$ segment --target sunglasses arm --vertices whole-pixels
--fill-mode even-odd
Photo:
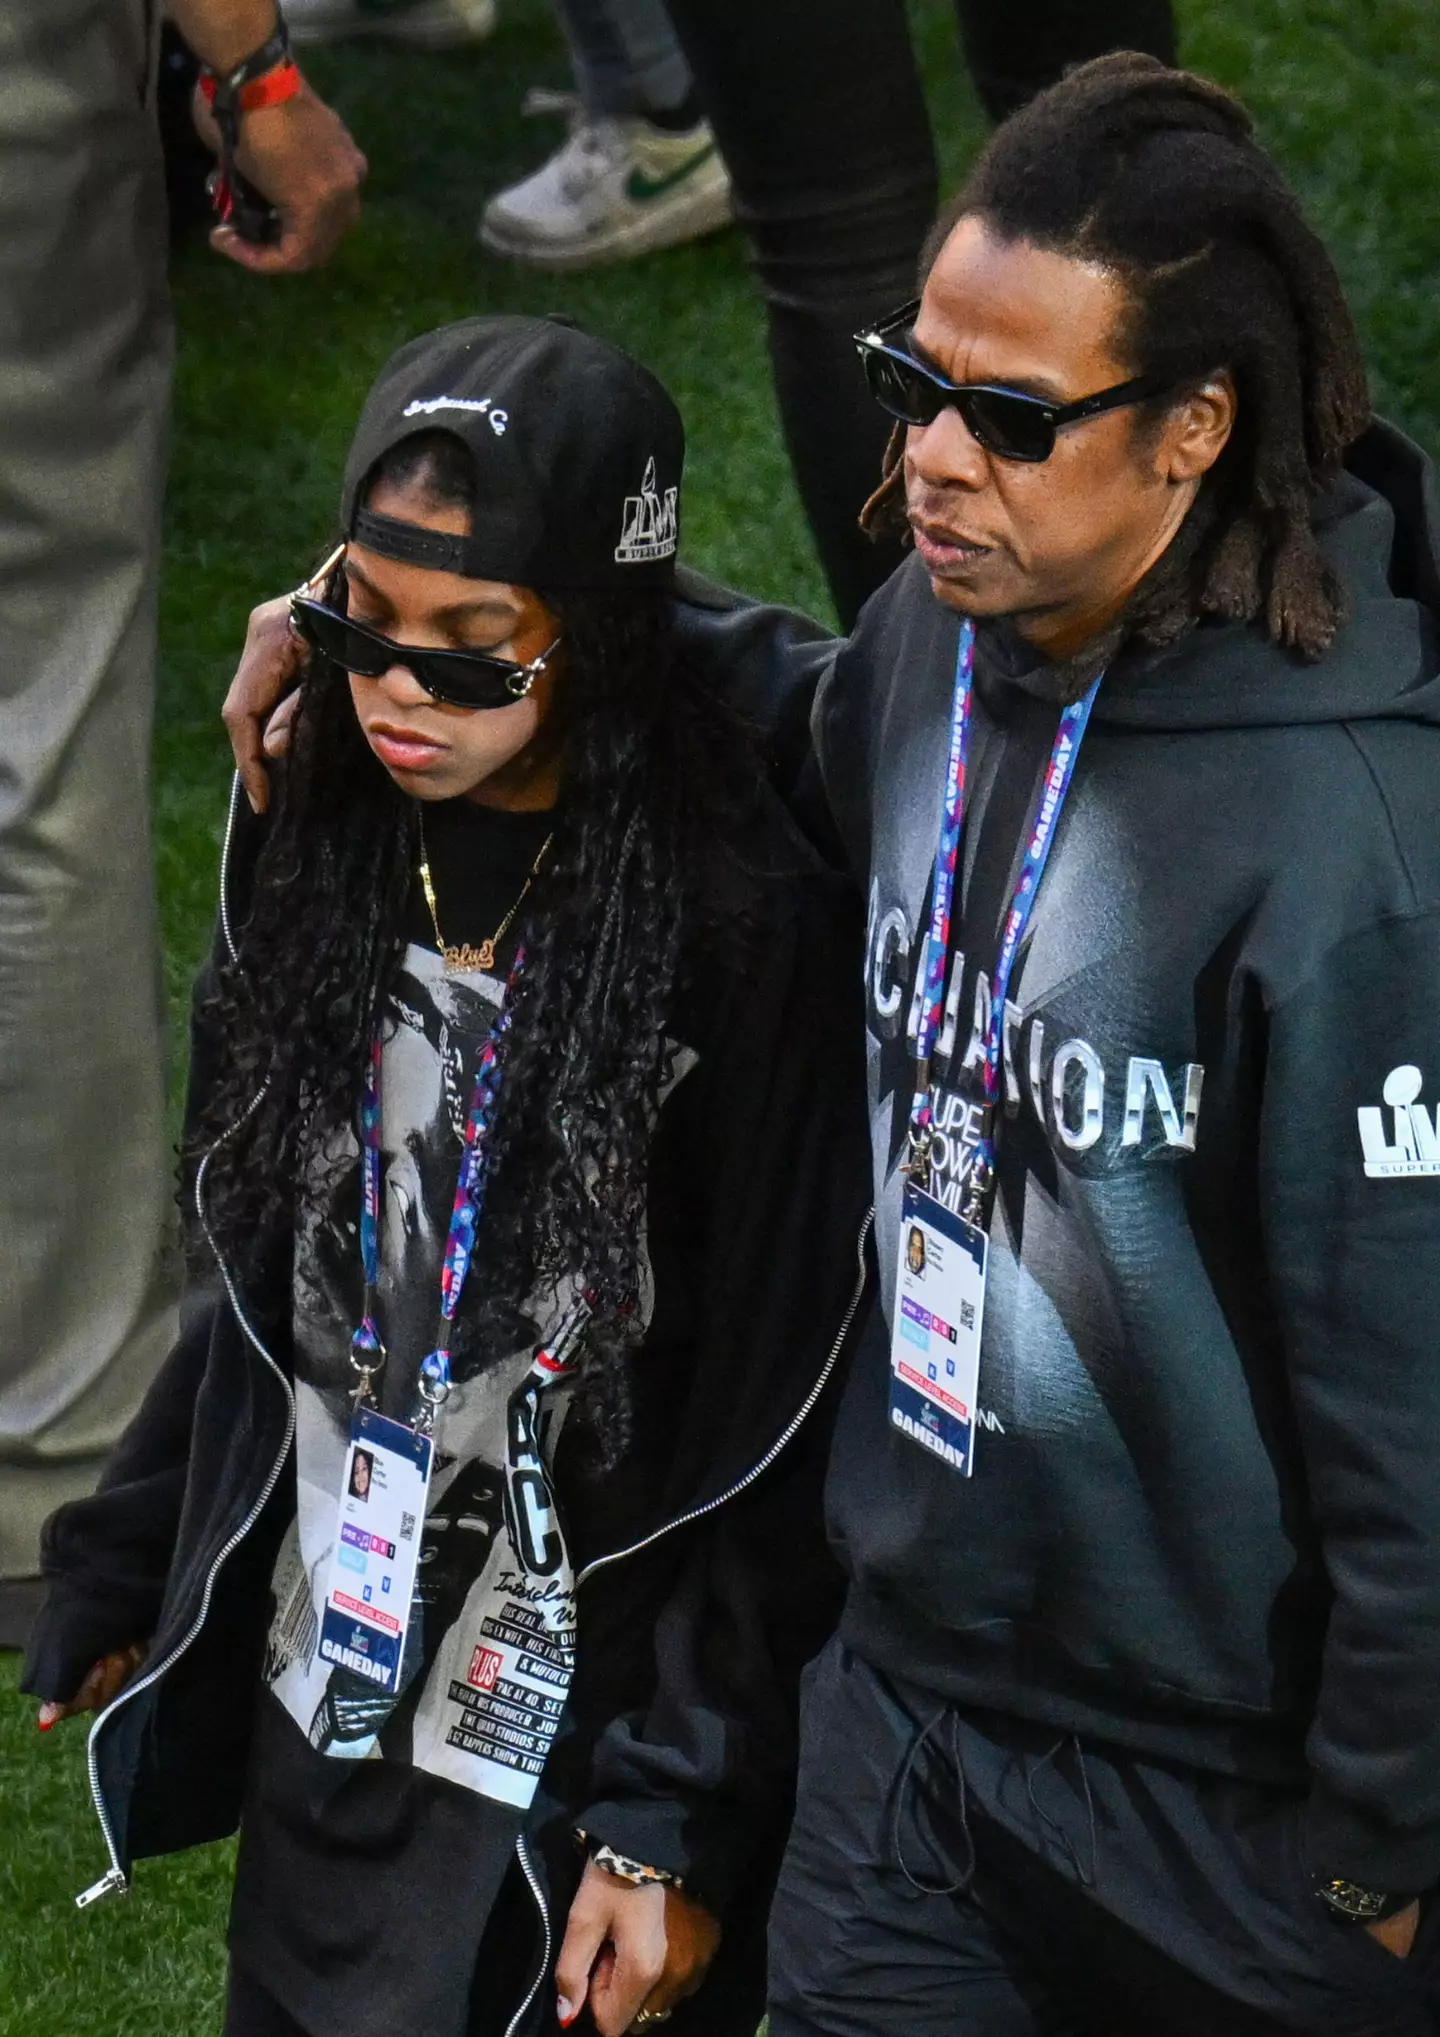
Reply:
[[[318,598],[323,592],[332,574],[345,558],[348,550],[348,541],[342,540],[315,571],[294,590],[294,594]]]

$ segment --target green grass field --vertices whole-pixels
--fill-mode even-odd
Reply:
[[[372,168],[365,222],[325,274],[282,283],[252,281],[196,245],[177,259],[175,285],[180,338],[156,750],[159,877],[176,1021],[210,921],[229,758],[216,714],[252,602],[294,583],[331,532],[340,463],[357,405],[377,366],[405,335],[477,310],[566,310],[646,357],[678,396],[691,428],[686,551],[695,563],[754,591],[825,611],[825,596],[780,448],[765,370],[761,322],[737,235],[589,277],[544,281],[509,270],[479,253],[472,230],[485,194],[535,163],[556,132],[517,113],[529,85],[566,83],[563,56],[543,0],[502,0],[502,28],[483,49],[431,59],[368,49],[324,53],[309,68],[368,150]],[[1440,9],[1417,0],[1181,0],[1186,60],[1244,93],[1335,251],[1365,332],[1379,405],[1434,449],[1440,446]],[[229,1849],[143,1866],[133,1897],[79,1916],[70,1898],[101,1870],[102,1850],[87,1807],[81,1728],[37,1739],[28,1706],[13,1697],[13,1669],[1,1666],[0,2037],[147,2037],[217,2028]],[[948,177],[956,177],[980,140],[983,126],[958,64],[944,0],[919,0],[915,10]]]

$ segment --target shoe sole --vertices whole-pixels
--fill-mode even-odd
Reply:
[[[488,251],[529,267],[555,273],[609,265],[711,236],[734,222],[729,184],[697,196],[693,204],[672,210],[665,221],[638,219],[581,243],[572,242],[552,247],[507,235],[504,228],[482,219],[477,238]]]

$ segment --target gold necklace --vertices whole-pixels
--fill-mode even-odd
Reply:
[[[546,838],[532,866],[519,895],[492,936],[476,948],[466,943],[457,947],[445,945],[439,926],[435,892],[428,861],[422,813],[419,817],[420,876],[435,935],[436,944],[447,972],[493,971],[497,948],[512,924],[540,869],[553,841],[553,833]]]

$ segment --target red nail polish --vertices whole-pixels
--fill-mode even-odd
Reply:
[[[45,1719],[37,1718],[37,1727],[40,1732],[49,1732],[57,1722],[55,1717]]]

